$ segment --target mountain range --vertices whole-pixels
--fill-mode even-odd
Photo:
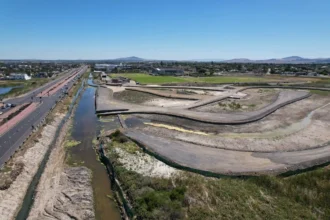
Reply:
[[[252,60],[244,58],[238,59],[236,59],[226,60],[222,62],[233,63],[265,63],[284,64],[295,64],[314,63],[330,63],[330,58],[305,58],[297,56],[289,56],[291,57],[287,57],[278,59],[274,58],[272,59],[256,60]]]
[[[291,57],[279,58],[267,59],[259,60],[255,60],[244,58],[238,58],[226,60],[224,59],[203,59],[181,60],[162,60],[165,61],[176,61],[195,62],[208,62],[215,61],[213,62],[234,63],[264,63],[285,64],[294,64],[315,63],[330,63],[330,58],[305,58],[298,56],[289,56]],[[133,62],[155,61],[159,61],[160,60],[145,59],[134,56],[130,56],[132,57],[119,58],[115,59],[111,59],[112,61]]]

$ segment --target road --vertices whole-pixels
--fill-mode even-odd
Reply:
[[[77,76],[72,78],[67,84],[66,88],[70,89],[73,85],[77,78],[81,76],[87,69],[87,65],[80,68],[73,70],[61,77],[45,85],[30,92],[24,96],[16,98],[11,99],[6,101],[8,103],[12,103],[18,105],[31,102],[31,101],[40,103],[40,105],[26,117],[19,121],[9,130],[2,134],[0,138],[0,168],[6,162],[23,143],[30,135],[33,131],[33,128],[36,128],[45,118],[49,112],[64,95],[62,89],[56,89],[55,93],[49,96],[38,98],[36,96],[43,91],[50,88],[56,84],[77,72]]]

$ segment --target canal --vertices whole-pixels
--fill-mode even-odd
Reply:
[[[119,122],[114,118],[105,122],[100,121],[95,114],[95,108],[94,101],[96,88],[88,87],[83,93],[77,106],[73,119],[72,134],[72,138],[80,142],[77,146],[70,148],[70,155],[71,159],[88,168],[92,171],[92,184],[94,196],[94,204],[96,219],[103,220],[113,220],[120,219],[120,213],[113,198],[111,188],[110,181],[106,170],[102,163],[100,162],[96,153],[93,148],[93,141],[101,130],[106,126],[107,129],[119,127]]]

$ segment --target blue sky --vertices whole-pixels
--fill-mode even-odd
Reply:
[[[330,0],[200,0],[88,0],[0,0],[0,59],[19,59],[23,58],[52,59],[103,59],[133,56],[154,59],[212,59],[249,58],[253,59],[274,58],[296,55],[307,57],[330,57]]]

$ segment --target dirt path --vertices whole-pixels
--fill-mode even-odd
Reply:
[[[195,169],[201,171],[205,171],[218,174],[237,175],[255,175],[271,173],[279,174],[291,170],[302,169],[324,163],[328,161],[330,157],[330,144],[324,147],[313,149],[289,152],[278,152],[266,153],[260,152],[256,153],[219,149],[206,147],[199,145],[152,136],[138,131],[129,130],[124,132],[127,136],[136,141],[153,153],[156,154],[168,162],[174,164],[187,168]]]
[[[272,113],[278,109],[292,103],[306,98],[310,96],[309,92],[303,91],[283,91],[279,94],[277,99],[272,103],[268,105],[261,109],[251,112],[245,112],[233,114],[225,113],[221,113],[197,112],[184,109],[179,110],[174,108],[144,106],[140,105],[122,102],[123,101],[114,100],[109,89],[105,88],[98,88],[98,95],[96,99],[97,113],[105,112],[104,115],[124,114],[156,114],[163,115],[172,116],[189,119],[196,121],[211,123],[216,124],[240,124],[247,123],[259,120],[268,115]]]

